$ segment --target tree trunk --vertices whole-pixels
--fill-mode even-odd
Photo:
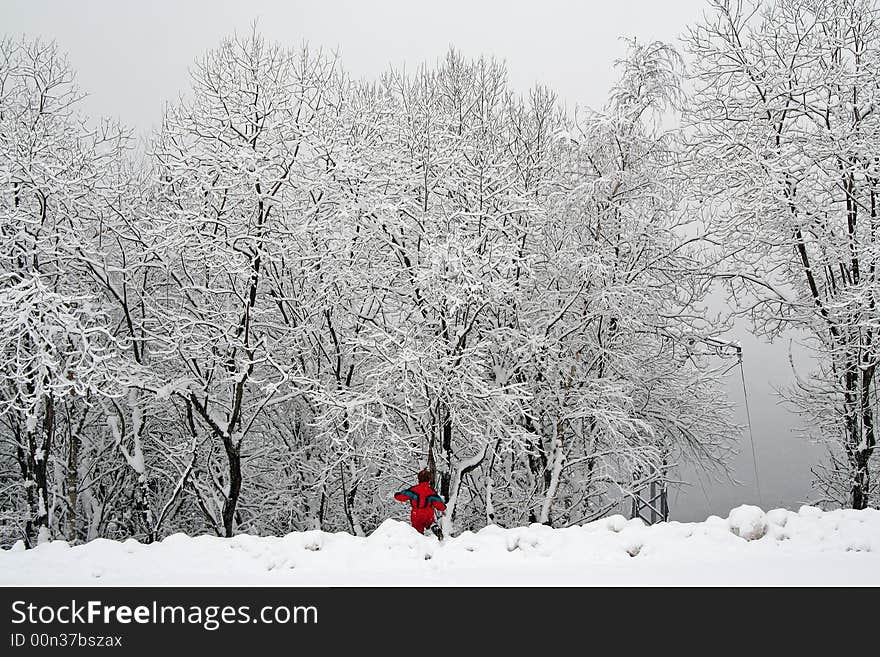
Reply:
[[[228,462],[229,488],[222,510],[222,516],[224,527],[225,537],[232,537],[234,534],[234,527],[237,504],[240,494],[242,481],[241,466],[241,459],[239,451],[235,446],[230,438],[227,436],[224,440]]]
[[[446,511],[442,518],[441,525],[442,532],[445,537],[451,537],[454,529],[453,521],[461,483],[465,475],[466,475],[480,465],[488,453],[489,445],[487,444],[484,448],[481,454],[478,454],[466,460],[454,469],[454,474],[449,472],[451,484],[451,494],[446,503]]]
[[[869,494],[870,476],[868,468],[868,461],[863,450],[855,454],[853,459],[854,469],[852,480],[851,499],[851,505],[853,509],[860,510],[868,508],[869,502]]]
[[[447,409],[444,408],[444,419],[442,427],[442,446],[443,452],[446,458],[446,467],[445,471],[441,472],[440,483],[440,493],[444,500],[449,500],[452,493],[453,484],[452,480],[452,435],[453,429],[451,416]]]
[[[545,496],[538,521],[542,524],[552,525],[550,518],[550,513],[558,490],[565,458],[562,439],[560,433],[560,429],[557,425],[557,435],[554,440],[553,447],[553,466],[550,475],[550,482],[545,494]]]
[[[868,508],[870,501],[870,476],[869,463],[876,443],[871,395],[874,367],[860,367],[859,358],[853,354],[847,354],[844,376],[844,428],[847,443],[846,447],[850,468],[850,503],[852,508],[858,510]]]
[[[67,505],[66,530],[67,540],[71,543],[75,542],[77,538],[76,528],[77,522],[78,486],[78,474],[79,452],[81,441],[78,432],[71,433],[68,458],[66,483],[67,491]]]
[[[44,403],[43,433],[41,443],[37,445],[38,435],[33,431],[29,441],[32,451],[29,458],[30,471],[27,484],[34,487],[35,495],[33,499],[32,515],[26,526],[26,547],[30,548],[49,538],[48,481],[48,464],[54,432],[54,402],[51,396],[47,396]]]

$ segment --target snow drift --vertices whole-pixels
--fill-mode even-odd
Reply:
[[[350,585],[354,586],[439,585],[880,585],[880,511],[823,510],[806,506],[797,511],[778,509],[766,513],[756,507],[740,506],[723,519],[714,515],[699,523],[669,522],[651,526],[617,515],[580,526],[556,530],[542,525],[508,529],[491,526],[476,532],[465,532],[441,544],[433,537],[423,537],[402,521],[387,520],[367,538],[317,531],[297,532],[281,537],[237,536],[231,539],[177,534],[151,545],[100,539],[73,548],[58,540],[25,552],[20,546],[0,553],[0,585]]]

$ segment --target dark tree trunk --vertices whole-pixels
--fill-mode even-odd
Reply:
[[[81,442],[78,432],[71,433],[68,458],[66,483],[67,491],[67,527],[66,532],[68,541],[72,543],[76,541],[77,537],[76,527],[77,523],[78,481],[78,475],[79,453]]]
[[[48,462],[55,430],[54,413],[54,401],[50,395],[45,400],[44,406],[43,433],[41,441],[35,431],[28,440],[32,452],[28,455],[29,475],[27,479],[37,493],[32,499],[32,515],[26,526],[26,547],[33,547],[37,544],[41,530],[49,528],[48,495]]]
[[[436,463],[433,451],[434,439],[432,437],[428,447],[427,468],[430,476],[429,485],[436,490]]]
[[[854,467],[851,498],[852,509],[863,509],[868,508],[870,501],[870,479],[869,462],[876,443],[874,426],[873,409],[871,402],[871,389],[875,367],[871,366],[862,369],[861,378],[860,404],[861,418],[861,432],[853,438],[859,439],[853,452],[852,461]]]
[[[440,494],[445,500],[449,500],[451,485],[452,455],[452,436],[453,430],[451,417],[448,411],[444,408],[444,419],[442,427],[442,447],[446,460],[446,470],[441,473],[440,482]]]
[[[867,465],[867,458],[864,457],[864,452],[858,452],[854,458],[854,468],[851,499],[851,505],[853,509],[860,510],[868,508],[869,502],[869,492],[870,477]]]
[[[869,463],[876,443],[871,393],[874,371],[874,366],[861,367],[857,356],[848,353],[844,376],[844,404],[845,414],[843,419],[847,442],[846,447],[850,468],[850,504],[853,509],[859,510],[868,508],[870,501],[870,478]]]
[[[228,461],[229,481],[229,491],[223,506],[222,514],[224,527],[225,537],[232,537],[234,534],[234,529],[237,504],[240,494],[242,482],[241,465],[241,459],[239,451],[232,443],[230,439],[226,438],[224,442]]]

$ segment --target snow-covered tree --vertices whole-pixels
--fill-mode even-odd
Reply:
[[[117,357],[121,347],[113,335],[112,319],[94,295],[78,259],[85,239],[99,231],[102,201],[109,188],[113,166],[126,146],[126,134],[112,122],[88,123],[76,106],[82,97],[70,67],[53,42],[4,39],[0,44],[0,230],[0,303],[2,310],[0,380],[3,390],[0,405],[5,440],[10,444],[18,462],[29,508],[23,534],[27,546],[50,534],[56,501],[61,504],[72,527],[78,489],[77,452],[81,430],[93,411],[94,395],[106,398],[118,395],[118,386],[126,371]],[[59,444],[66,435],[68,459],[61,460]]]
[[[859,0],[806,1],[779,0],[756,6],[733,0],[717,0],[705,22],[690,30],[689,46],[694,58],[693,83],[696,87],[690,111],[694,193],[718,212],[715,228],[723,256],[719,270],[760,332],[773,337],[789,327],[806,332],[818,365],[810,377],[802,374],[792,397],[808,421],[808,433],[832,445],[834,466],[825,484],[831,498],[860,510],[871,504],[873,457],[876,445],[877,279],[878,250],[877,229],[880,132],[878,69],[880,62],[880,14],[874,2]]]
[[[333,86],[339,83],[334,63],[317,53],[289,51],[254,34],[248,37],[228,39],[199,62],[193,74],[191,99],[169,108],[154,150],[161,193],[154,230],[163,236],[161,251],[164,281],[152,298],[160,326],[156,349],[162,353],[162,375],[169,378],[165,389],[183,402],[194,433],[208,435],[221,446],[226,465],[221,472],[207,462],[192,482],[200,505],[216,532],[229,536],[233,533],[243,480],[242,463],[248,435],[259,427],[267,407],[300,394],[307,384],[297,357],[305,329],[285,318],[286,302],[310,303],[269,284],[266,279],[280,272],[297,287],[318,272],[325,254],[316,249],[316,232],[329,218],[321,181],[332,170]]]

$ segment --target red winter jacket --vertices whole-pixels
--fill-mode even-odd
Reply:
[[[414,528],[421,533],[434,522],[435,514],[435,509],[439,511],[445,511],[446,506],[441,497],[424,481],[412,487],[397,493],[393,496],[398,501],[411,503],[411,523]]]

